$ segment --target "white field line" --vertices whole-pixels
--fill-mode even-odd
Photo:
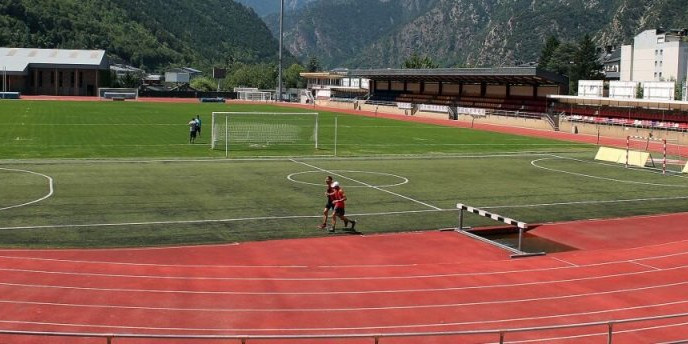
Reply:
[[[287,313],[316,312],[328,313],[333,312],[352,312],[389,310],[420,309],[457,308],[461,307],[480,306],[511,305],[516,304],[549,301],[555,301],[623,294],[627,295],[632,292],[655,291],[662,293],[661,289],[683,287],[688,286],[688,281],[639,287],[618,289],[594,292],[581,293],[553,296],[500,300],[452,303],[419,304],[409,305],[387,306],[320,308],[313,307],[307,308],[190,308],[168,307],[154,307],[96,304],[78,304],[51,302],[39,302],[8,300],[2,300],[0,303],[28,305],[88,308],[115,309],[158,310],[180,312],[180,311],[201,312],[255,313],[266,313],[283,312]]]
[[[564,160],[571,160],[583,163],[600,165],[605,166],[626,169],[625,165],[613,163],[615,164],[599,161],[589,161],[570,157],[566,157],[555,154],[551,154],[552,157],[558,158]],[[635,171],[642,171],[656,174],[661,173],[662,170],[659,168],[651,168],[647,167],[643,168],[639,168],[634,166],[627,167]],[[671,173],[666,176],[677,178],[682,178],[686,179],[688,177],[677,173]]]
[[[54,194],[54,183],[53,178],[44,174],[39,173],[31,171],[18,169],[2,168],[0,166],[0,170],[4,170],[6,171],[27,173],[40,176],[48,180],[49,189],[47,194],[40,198],[32,201],[21,204],[0,208],[0,211],[5,210],[22,207],[37,203],[42,201],[50,197]]]
[[[433,288],[407,289],[379,289],[348,291],[342,291],[330,290],[326,291],[270,292],[216,291],[175,290],[161,289],[102,288],[33,284],[0,282],[4,286],[28,288],[59,289],[90,291],[155,293],[162,294],[215,295],[258,295],[273,296],[277,295],[300,296],[335,295],[355,295],[440,292],[508,288],[556,285],[555,284],[594,281],[615,278],[640,276],[670,271],[680,273],[686,269],[687,265],[662,269],[649,269],[644,271],[630,272],[557,280],[470,286]],[[192,277],[112,274],[92,273],[60,272],[19,269],[8,269],[4,268],[0,271],[52,275],[90,277],[170,280],[187,281],[274,281],[311,281],[318,282],[350,280],[384,280],[414,279],[409,276],[345,278],[252,278],[230,277]],[[414,278],[441,278],[456,277],[452,275],[436,276],[418,276]]]
[[[16,226],[0,227],[0,230],[19,230],[73,228],[97,227],[137,226],[154,225],[177,224],[223,223],[262,220],[308,219],[323,217],[320,215],[302,215],[300,216],[276,216],[254,217],[201,220],[152,221],[141,222],[103,223],[79,224],[62,224],[46,225],[24,226]],[[688,196],[678,196],[674,197],[664,197],[608,200],[598,200],[545,203],[517,205],[481,206],[478,208],[487,209],[523,208],[574,205],[597,204],[605,204],[639,202],[663,200],[677,200],[688,199]],[[418,213],[447,212],[456,212],[456,209],[434,209],[422,210],[397,211],[370,213],[363,213],[349,214],[352,216],[371,216],[398,215]],[[667,216],[664,214],[656,216]]]
[[[433,209],[437,211],[442,211],[442,209],[433,205],[403,195],[387,190],[381,188],[343,175],[335,173],[335,172],[318,167],[314,165],[299,161],[290,159],[295,163],[304,165],[317,170],[321,171],[330,175],[336,176],[366,186],[370,188],[390,194],[413,202]]]
[[[612,178],[596,176],[586,174],[567,171],[540,166],[536,163],[545,160],[551,160],[555,158],[542,158],[531,161],[531,165],[538,168],[554,172],[557,172],[572,175],[589,178],[609,181],[629,184],[646,185],[650,186],[669,187],[673,187],[684,188],[688,187],[688,185],[666,184],[653,183],[632,181],[628,180],[623,180]]]
[[[33,160],[29,159],[25,160],[12,159],[0,160],[0,163],[7,164],[31,164],[36,165],[51,164],[111,163],[154,163],[163,162],[167,163],[176,162],[192,163],[203,162],[216,163],[239,162],[270,162],[279,161],[290,162],[295,157],[283,156],[262,156],[260,157],[232,158],[231,159],[221,158],[170,159],[133,159],[121,158],[99,159],[88,158],[78,159],[71,158],[67,159],[51,159]],[[532,152],[506,152],[483,155],[467,154],[469,155],[457,154],[441,154],[429,156],[426,154],[389,154],[369,156],[349,157],[335,157],[331,155],[319,155],[298,157],[302,160],[329,160],[336,159],[337,161],[376,160],[396,160],[400,159],[413,160],[456,159],[462,159],[467,158],[472,159],[506,157],[556,156],[552,153],[534,151]],[[209,144],[197,144],[198,147],[205,146],[209,146]],[[174,144],[177,145],[190,145],[188,144]]]
[[[588,201],[575,201],[565,202],[543,203],[534,204],[516,205],[487,206],[480,207],[483,209],[492,209],[515,208],[522,208],[545,207],[552,206],[575,205],[600,204],[610,204],[619,203],[640,202],[652,201],[671,200],[681,200],[688,199],[688,196],[676,196],[674,197],[662,197],[644,198],[628,199],[610,200]]]
[[[307,219],[318,218],[322,218],[322,215],[294,215],[290,216],[277,216],[255,217],[201,220],[189,220],[167,221],[134,222],[112,223],[75,224],[46,225],[28,226],[0,227],[0,230],[18,230],[41,229],[73,228],[94,227],[140,226],[150,225],[189,224],[218,223],[240,222],[244,221],[269,220]],[[418,213],[441,212],[456,212],[456,209],[438,209],[424,210],[396,211],[388,212],[349,214],[352,216],[371,216],[396,215]]]

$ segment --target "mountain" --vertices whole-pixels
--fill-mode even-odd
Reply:
[[[362,51],[373,44],[382,37],[390,37],[401,30],[415,19],[431,10],[439,0],[329,0],[315,2],[296,11],[292,11],[285,15],[285,47],[303,61],[307,60],[310,56],[316,57],[323,66],[335,67],[355,57]],[[278,32],[278,17],[274,15],[264,18],[274,33]]]
[[[608,1],[590,0],[329,0],[314,3],[298,11],[288,13],[285,23],[285,47],[302,61],[315,56],[324,67],[375,68],[400,67],[403,61],[413,53],[428,56],[443,67],[467,66],[510,66],[537,60],[546,39],[551,34],[563,41],[577,41],[587,33],[591,35],[598,46],[629,44],[633,36],[644,30],[658,27],[673,28],[688,28],[688,11],[684,11],[686,0],[612,0]],[[266,17],[267,25],[276,33],[275,17]]]
[[[259,16],[263,17],[274,14],[278,14],[280,11],[280,0],[237,0],[238,2],[243,4],[253,9]],[[285,0],[284,4],[284,8],[285,12],[298,10],[307,5],[311,3],[320,0]]]
[[[208,70],[214,64],[223,64],[229,60],[256,62],[276,61],[278,43],[263,21],[252,11],[233,1],[219,0],[4,0],[0,2],[0,46],[75,49],[104,49],[112,58],[152,71],[159,71],[169,66],[187,65]]]

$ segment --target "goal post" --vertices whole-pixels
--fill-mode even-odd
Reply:
[[[137,88],[98,88],[98,98],[106,100],[125,100],[127,99],[134,100],[138,99],[139,94]]]
[[[663,138],[636,136],[627,136],[626,141],[626,147],[625,162],[626,166],[631,165],[635,165],[649,167],[659,170],[664,174],[671,172],[681,173],[686,163],[686,159],[682,147],[678,144],[678,140]],[[641,164],[632,162],[635,156],[647,156],[646,160]]]
[[[317,112],[282,113],[278,112],[212,112],[212,130],[211,149],[225,150],[225,156],[229,156],[229,151],[245,150],[252,151],[273,151],[278,150],[288,152],[312,152],[319,148],[319,137],[320,133],[319,116]]]

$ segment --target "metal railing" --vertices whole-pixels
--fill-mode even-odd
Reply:
[[[0,330],[0,335],[83,338],[102,339],[108,344],[112,344],[114,339],[142,339],[165,340],[203,340],[214,341],[218,340],[233,341],[244,344],[256,341],[289,340],[324,340],[341,339],[345,340],[358,339],[368,339],[373,343],[378,344],[389,338],[397,338],[453,336],[494,336],[496,343],[504,344],[508,335],[516,333],[526,333],[577,328],[604,327],[606,334],[608,344],[612,344],[614,339],[614,325],[688,317],[688,313],[676,313],[659,316],[641,317],[616,320],[580,323],[560,325],[505,329],[483,330],[432,332],[400,333],[374,334],[288,335],[167,335],[141,334],[87,333],[53,332]],[[676,325],[688,326],[688,322]],[[685,331],[677,331],[677,333],[685,333]],[[605,335],[599,333],[591,335]],[[560,338],[547,338],[553,340]],[[628,332],[629,328],[623,331]]]
[[[570,116],[565,116],[563,120],[574,123],[581,123],[601,126],[616,127],[636,128],[641,129],[646,129],[660,131],[683,132],[688,132],[688,128],[675,127],[669,126],[657,126],[640,124],[638,125],[634,124],[616,123],[612,121],[593,121],[582,119],[576,119]]]

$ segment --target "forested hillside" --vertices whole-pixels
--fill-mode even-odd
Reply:
[[[597,46],[628,44],[635,35],[644,30],[658,27],[671,28],[688,28],[688,13],[685,0],[654,0],[650,1],[628,0],[601,1],[597,0],[546,0],[542,1],[524,0],[329,0],[314,3],[302,10],[290,13],[285,21],[285,46],[302,61],[312,56],[318,58],[325,67],[367,68],[372,67],[400,67],[405,59],[414,53],[429,57],[443,67],[468,66],[504,66],[536,61],[547,37],[553,35],[564,41],[576,42],[586,34],[590,34]],[[276,27],[275,17],[267,17],[268,24],[274,32]]]
[[[276,60],[278,43],[262,20],[252,11],[233,1],[219,0],[1,0],[0,5],[0,46],[11,47],[59,48],[70,49],[103,49],[115,58],[150,71],[160,70],[173,65],[188,65],[207,69],[216,64],[223,64],[229,61],[262,62]]]

